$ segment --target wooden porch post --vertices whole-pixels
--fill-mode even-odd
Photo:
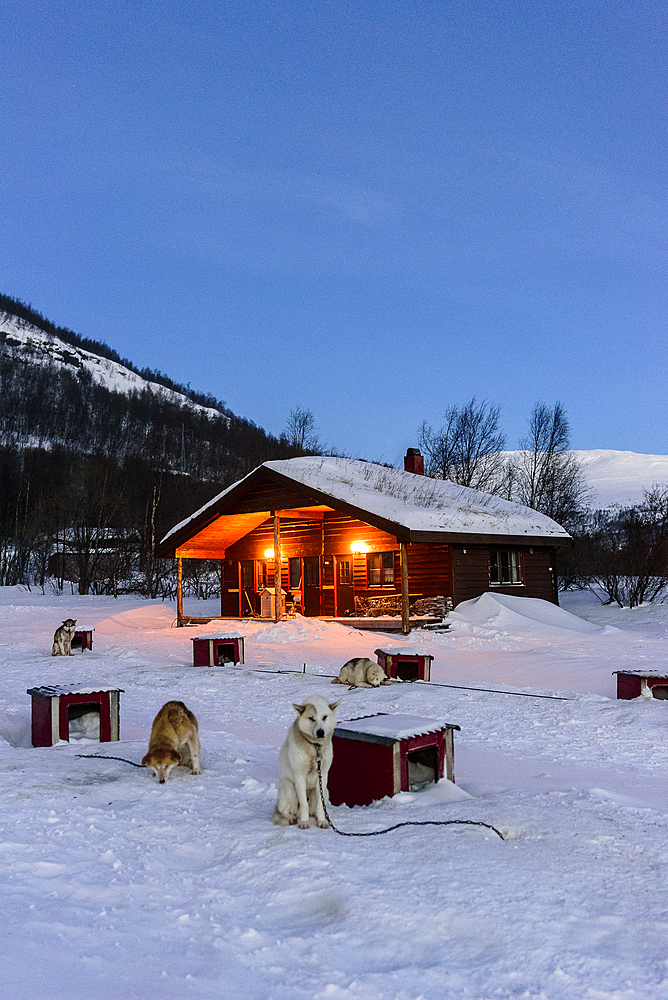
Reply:
[[[275,607],[275,623],[281,619],[282,601],[281,568],[280,535],[280,519],[274,511],[274,573]]]
[[[409,618],[409,597],[407,547],[405,542],[401,540],[400,545],[401,581],[401,604],[402,634],[409,635],[411,630]]]
[[[183,574],[182,559],[181,557],[177,557],[177,626],[181,626],[183,622],[183,593],[182,578]]]

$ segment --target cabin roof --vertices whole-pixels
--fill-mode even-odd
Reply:
[[[158,556],[175,555],[184,545],[188,548],[182,554],[212,558],[263,522],[274,511],[285,517],[322,517],[326,509],[341,512],[384,530],[407,542],[463,542],[568,545],[573,543],[567,531],[550,518],[525,506],[443,480],[435,479],[362,461],[335,457],[312,456],[264,463],[243,479],[227,488],[197,511],[170,530],[157,547]]]
[[[168,532],[157,547],[158,556],[183,555],[204,558],[220,558],[221,551],[257,527],[275,511],[283,517],[323,518],[323,511],[338,511],[370,524],[407,542],[461,542],[570,545],[572,540],[567,531],[550,518],[528,507],[440,479],[436,479],[353,459],[313,456],[265,463],[223,491]]]

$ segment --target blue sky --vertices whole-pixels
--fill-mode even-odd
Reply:
[[[424,2],[279,2],[220,0],[216,3],[4,0],[2,11],[0,194],[2,209],[0,290],[31,304],[53,321],[113,346],[122,355],[225,400],[233,411],[278,434],[295,403],[312,409],[322,441],[352,456],[399,463],[423,419],[437,427],[447,406],[476,397],[499,405],[509,448],[516,447],[535,401],[563,402],[572,426],[572,446],[667,453],[666,136],[666,7],[664,2]]]

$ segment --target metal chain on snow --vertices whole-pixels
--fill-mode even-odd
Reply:
[[[320,747],[316,747],[316,753],[319,789],[324,812],[331,828],[339,835],[354,837],[366,837],[384,834],[404,826],[441,825],[475,825],[484,827],[493,831],[500,839],[505,840],[503,834],[496,828],[490,824],[481,821],[465,820],[459,820],[437,821],[433,820],[423,821],[403,821],[385,829],[365,832],[348,832],[338,829],[333,823],[328,813],[322,782]]]
[[[99,755],[101,754],[88,755],[76,754],[75,757],[87,759],[103,759],[116,760],[124,762],[132,765],[136,767],[143,767],[144,765],[122,758],[113,756]]]

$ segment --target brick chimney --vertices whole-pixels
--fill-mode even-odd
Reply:
[[[404,470],[417,475],[424,475],[424,460],[419,449],[415,448],[408,448],[404,460]]]

